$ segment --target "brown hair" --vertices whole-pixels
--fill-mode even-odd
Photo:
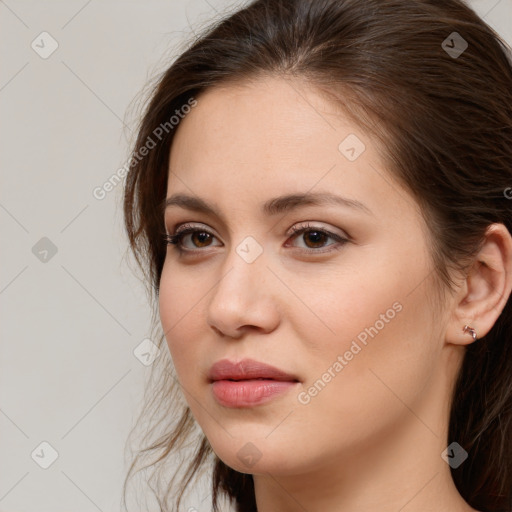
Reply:
[[[166,193],[169,154],[175,130],[169,126],[155,138],[155,129],[168,123],[170,115],[211,87],[266,75],[300,78],[339,104],[383,145],[382,156],[390,172],[414,195],[427,222],[438,281],[447,291],[454,286],[450,270],[464,271],[480,247],[486,228],[492,223],[503,223],[512,233],[512,202],[505,191],[512,186],[512,68],[509,46],[461,0],[257,0],[214,23],[177,58],[158,81],[140,124],[133,154],[137,155],[150,138],[158,142],[143,158],[132,158],[125,189],[124,212],[129,242],[156,299],[166,251],[162,208]],[[459,468],[450,470],[459,492],[471,506],[485,512],[512,511],[512,303],[510,296],[502,313],[488,335],[469,345],[454,389],[449,422],[449,442],[457,441],[470,455]],[[148,465],[157,468],[192,437],[197,447],[193,460],[186,467],[174,498],[177,511],[187,485],[212,456],[213,470],[213,509],[222,495],[237,503],[237,511],[257,511],[252,476],[229,469],[213,452],[180,395],[169,357],[162,357],[163,373],[150,384],[152,394],[140,416],[154,421],[145,439],[148,445],[132,463],[124,487],[138,459],[153,457]],[[174,485],[175,474],[164,490],[155,491],[162,510],[168,510],[166,501]],[[158,423],[165,428],[151,444]]]

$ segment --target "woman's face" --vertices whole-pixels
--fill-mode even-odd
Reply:
[[[179,194],[207,203],[214,212],[201,211],[176,201],[166,209],[165,222],[169,235],[185,224],[198,231],[182,236],[181,245],[168,245],[160,286],[160,317],[180,384],[193,414],[217,454],[228,466],[245,473],[296,474],[354,458],[404,432],[414,435],[421,449],[422,439],[443,438],[439,430],[447,413],[448,381],[444,337],[446,319],[432,311],[433,273],[425,227],[417,203],[387,173],[369,136],[312,89],[296,81],[270,78],[256,82],[211,89],[197,99],[197,104],[180,123],[171,150],[167,198]],[[212,364],[224,359],[236,363],[247,358],[276,367],[289,375],[289,382],[252,379],[236,383],[219,373],[214,384],[209,377]],[[311,199],[282,201],[278,198],[295,195],[318,195],[317,204]],[[296,235],[290,230],[308,227]]]

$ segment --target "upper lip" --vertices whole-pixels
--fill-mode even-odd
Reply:
[[[282,381],[298,381],[297,377],[284,371],[272,366],[252,359],[244,359],[236,363],[226,359],[222,359],[213,364],[208,373],[208,377],[211,382],[221,380],[244,380],[261,378]]]

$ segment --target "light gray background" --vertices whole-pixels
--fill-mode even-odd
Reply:
[[[164,69],[186,38],[227,7],[241,2],[214,0],[123,1],[107,0],[0,1],[0,84],[2,179],[0,198],[0,223],[2,231],[0,286],[2,339],[0,361],[0,512],[119,511],[121,485],[125,475],[124,444],[142,398],[143,384],[149,370],[132,352],[150,333],[150,314],[144,289],[123,258],[127,245],[122,226],[121,184],[99,201],[92,193],[125,163],[134,119],[126,114],[148,79]],[[512,0],[473,0],[469,4],[512,45]],[[198,486],[187,503],[201,511],[210,510],[209,481],[204,489]],[[56,51],[45,60],[31,48],[32,41],[48,50],[49,38],[41,44],[39,35],[45,30],[59,43]],[[51,453],[39,444],[46,440],[60,455],[48,469],[42,469],[31,456],[41,461]],[[35,245],[45,236],[58,248],[55,255],[45,253],[46,245]]]

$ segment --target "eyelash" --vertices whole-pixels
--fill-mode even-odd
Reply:
[[[302,234],[309,231],[314,231],[327,236],[338,242],[339,245],[333,249],[324,250],[320,249],[310,249],[297,248],[302,252],[307,254],[331,252],[333,250],[339,250],[350,240],[323,228],[316,227],[312,225],[308,224],[300,227],[292,227],[290,237],[297,237]],[[216,237],[206,229],[186,225],[173,234],[165,234],[164,239],[167,245],[175,245],[180,254],[187,253],[197,253],[201,251],[201,249],[186,249],[182,247],[182,240],[184,236],[198,232],[207,233],[212,236]],[[328,247],[337,244],[330,244]]]

